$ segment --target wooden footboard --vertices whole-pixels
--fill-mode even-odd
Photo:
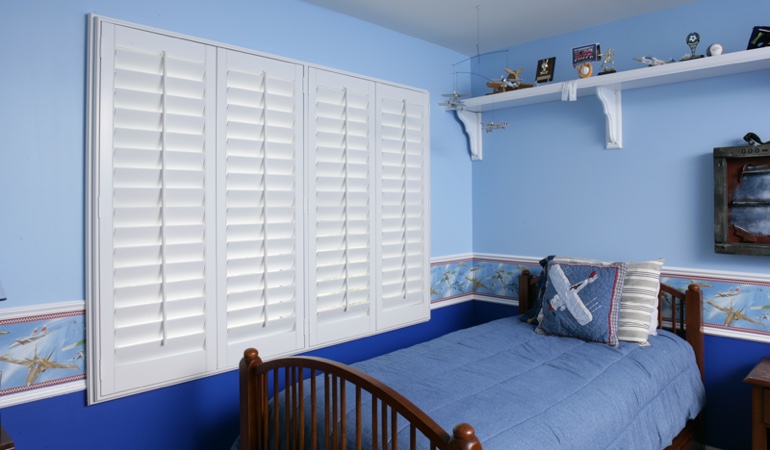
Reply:
[[[465,450],[482,450],[473,428],[467,424],[458,424],[451,435],[407,399],[384,384],[357,369],[326,359],[310,357],[289,357],[263,363],[255,348],[245,350],[240,366],[241,428],[241,449],[317,449],[321,442],[326,449],[348,448],[347,442],[353,442],[356,449],[366,448],[379,449],[397,448],[393,443],[398,441],[397,419],[399,415],[408,422],[408,438],[411,449],[417,449],[418,433],[430,441],[430,449]],[[371,424],[363,424],[362,410],[367,399],[371,404]],[[317,398],[317,383],[323,383],[323,398]],[[284,407],[270,407],[270,397],[276,400],[274,404],[282,403]],[[347,399],[355,395],[354,407],[348,407]],[[309,392],[305,392],[305,379],[309,379]],[[364,429],[370,430],[370,436],[364,436]],[[347,417],[349,409],[356,418]],[[348,429],[348,423],[353,423],[353,429]]]

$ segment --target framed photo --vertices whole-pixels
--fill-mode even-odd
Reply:
[[[600,44],[596,43],[573,48],[572,51],[572,62],[573,66],[577,66],[583,63],[588,62],[599,61],[601,52],[600,48]]]
[[[747,46],[747,50],[759,48],[762,48],[770,44],[770,27],[760,26],[754,26]]]
[[[539,60],[536,70],[536,83],[549,82],[553,80],[555,65],[556,57],[552,57],[548,58]]]
[[[752,255],[770,255],[770,189],[770,144],[715,148],[713,152],[714,164],[714,219],[715,253]]]

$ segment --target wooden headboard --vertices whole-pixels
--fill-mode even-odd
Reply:
[[[683,337],[693,348],[702,379],[704,378],[704,342],[702,325],[703,321],[702,296],[699,285],[690,284],[684,293],[661,282],[658,296],[661,307],[658,308],[658,328],[667,329]],[[537,276],[533,276],[528,269],[524,269],[519,277],[519,313],[523,314],[534,306],[537,294]],[[663,303],[670,299],[671,303],[671,316],[663,316]]]

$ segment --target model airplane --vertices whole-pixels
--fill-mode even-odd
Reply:
[[[523,70],[523,68],[516,71],[506,68],[503,69],[509,74],[507,76],[503,75],[499,81],[491,81],[487,82],[487,86],[494,89],[493,90],[492,94],[523,88],[529,88],[533,86],[532,84],[523,83],[523,81],[518,77]]]
[[[451,94],[441,94],[445,97],[449,97],[449,99],[444,102],[443,101],[437,105],[445,107],[447,111],[462,109],[464,105],[462,98],[467,96],[470,94],[458,94],[456,91]]]
[[[657,58],[653,56],[644,56],[640,57],[636,57],[632,59],[643,63],[649,66],[654,66],[666,64],[676,62],[673,58],[668,61],[662,60]]]
[[[587,279],[575,284],[571,285],[567,277],[564,273],[560,265],[553,265],[549,270],[549,281],[553,281],[554,287],[557,293],[550,302],[549,310],[562,310],[567,309],[581,326],[590,323],[593,318],[591,313],[586,307],[578,294],[585,287],[598,279],[598,275],[595,271],[591,273]]]
[[[486,132],[490,132],[494,130],[495,129],[504,129],[508,127],[508,123],[506,122],[497,122],[491,121],[493,122],[484,122],[483,124]]]

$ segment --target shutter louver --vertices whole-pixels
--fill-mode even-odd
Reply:
[[[374,84],[358,78],[312,69],[310,75],[309,120],[310,133],[309,154],[310,237],[309,247],[310,293],[310,341],[312,345],[330,342],[373,332],[374,266],[373,236],[375,232],[374,213],[374,152],[372,127],[374,115]]]
[[[378,112],[380,139],[379,163],[380,199],[379,204],[381,281],[378,293],[380,307],[377,312],[378,329],[385,329],[427,319],[429,315],[428,291],[429,269],[428,231],[429,211],[427,203],[428,178],[427,173],[428,157],[427,108],[425,102],[425,96],[416,92],[389,86],[378,86]]]
[[[102,160],[101,197],[107,197],[100,219],[108,224],[102,236],[103,258],[112,268],[112,280],[102,279],[100,295],[104,306],[102,319],[113,326],[101,327],[112,336],[103,336],[102,367],[114,373],[113,382],[101,387],[106,395],[203,373],[213,368],[206,349],[214,340],[213,329],[207,321],[212,316],[207,304],[214,287],[213,253],[207,230],[213,230],[213,140],[208,136],[213,134],[213,57],[209,47],[176,39],[155,36],[118,26],[105,31],[104,38],[115,40],[103,69],[111,71],[115,77],[107,77],[103,89],[112,91],[102,95],[112,113],[111,129],[106,134],[105,148],[111,149]]]
[[[220,355],[220,363],[230,366],[237,364],[245,347],[253,346],[259,348],[263,358],[291,352],[303,347],[303,307],[299,302],[302,290],[302,202],[301,198],[302,102],[302,66],[223,49],[219,51],[220,67],[220,98],[225,99],[220,107],[219,121],[220,137],[220,249],[224,254],[220,262],[220,298],[227,298],[221,330],[225,330],[227,351]]]

